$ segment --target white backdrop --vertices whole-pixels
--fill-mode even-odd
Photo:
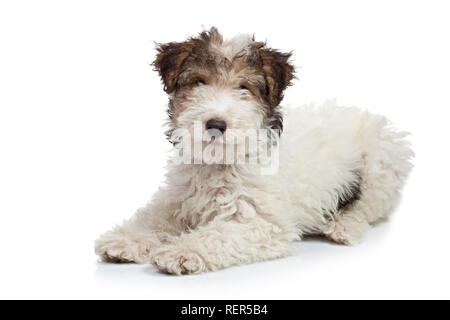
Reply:
[[[448,207],[450,93],[450,7],[448,1],[257,1],[90,1],[16,1],[0,1],[0,298],[289,298],[450,298],[450,269],[449,242],[450,211]],[[401,205],[390,220],[374,228],[359,246],[345,247],[314,238],[297,244],[297,253],[289,258],[230,269],[205,275],[180,277],[162,275],[149,265],[110,265],[98,263],[93,251],[93,243],[98,234],[127,218],[148,201],[162,179],[169,145],[163,134],[166,98],[157,75],[149,65],[154,57],[153,42],[179,41],[202,30],[215,24],[228,38],[237,33],[256,33],[256,38],[285,51],[293,50],[299,79],[286,93],[284,104],[296,105],[333,98],[343,105],[356,105],[388,116],[399,128],[413,132],[411,138],[416,155],[415,168],[408,182]]]

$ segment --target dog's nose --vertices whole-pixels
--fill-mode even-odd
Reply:
[[[206,130],[215,129],[219,130],[222,134],[225,132],[227,126],[225,121],[213,119],[211,119],[206,122]]]

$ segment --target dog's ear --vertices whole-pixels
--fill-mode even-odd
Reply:
[[[287,86],[291,85],[291,82],[294,77],[294,68],[289,59],[293,53],[283,53],[277,50],[265,47],[265,43],[260,43],[256,45],[260,47],[258,50],[261,61],[263,73],[264,73],[266,82],[266,96],[268,101],[272,107],[276,107],[283,100],[283,93]]]
[[[216,28],[212,27],[210,30],[201,32],[197,37],[193,37],[184,42],[172,42],[165,44],[157,44],[156,51],[157,49],[157,55],[153,65],[161,77],[164,86],[164,90],[168,93],[172,93],[176,88],[178,78],[182,70],[183,62],[195,51],[197,55],[211,43],[215,43],[219,44],[223,42],[222,36]]]
[[[189,56],[193,48],[193,40],[189,40],[184,42],[172,42],[165,44],[158,44],[156,48],[157,54],[155,61],[153,63],[154,68],[159,74],[164,85],[164,89],[167,93],[171,93],[175,90],[178,78],[181,72],[184,60]]]

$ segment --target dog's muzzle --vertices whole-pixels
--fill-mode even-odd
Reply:
[[[227,126],[225,121],[221,120],[211,119],[207,121],[205,126],[206,130],[209,130],[214,129],[219,131],[223,134],[226,130]]]

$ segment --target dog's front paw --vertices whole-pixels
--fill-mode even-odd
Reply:
[[[185,274],[196,274],[206,272],[207,269],[203,259],[196,253],[184,248],[180,248],[174,245],[160,247],[151,253],[150,260],[154,266],[158,268],[160,271],[172,274],[180,275]]]
[[[95,253],[100,256],[101,259],[106,262],[121,263],[143,263],[148,262],[150,250],[149,245],[137,239],[131,239],[119,233],[113,231],[103,234],[95,243]]]

